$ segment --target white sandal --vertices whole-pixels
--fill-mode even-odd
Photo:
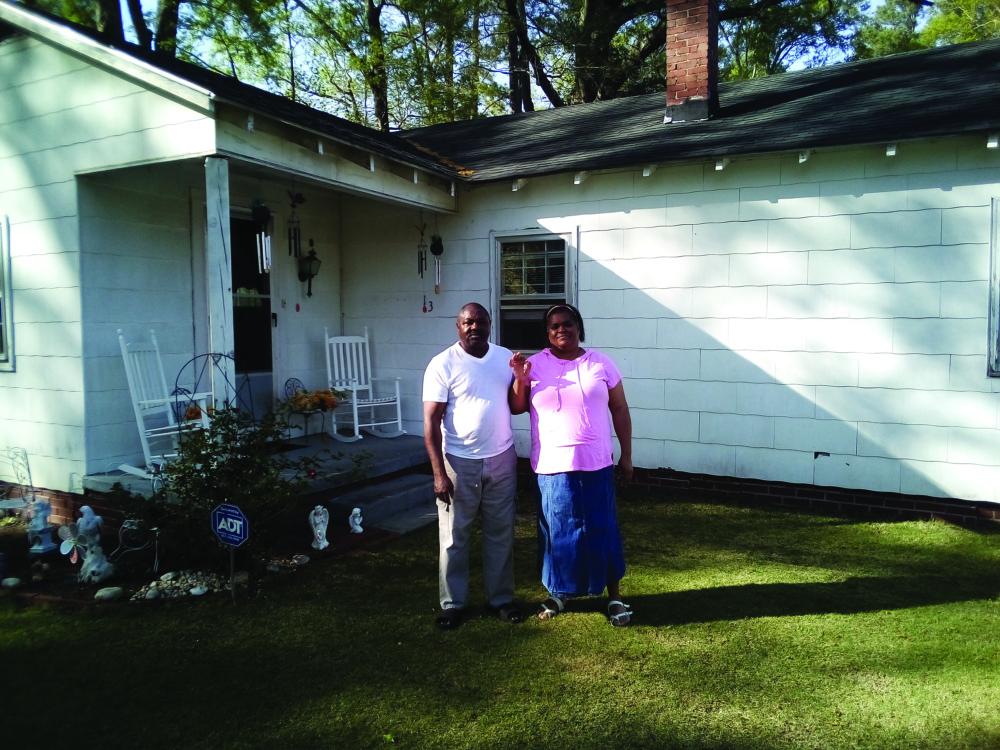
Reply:
[[[559,597],[554,595],[547,598],[542,602],[536,616],[543,621],[552,619],[565,610],[565,602]],[[557,609],[554,609],[548,605],[551,602],[555,602]]]
[[[629,625],[632,612],[630,606],[619,600],[611,600],[608,604],[608,612],[609,622],[615,627],[625,627]],[[610,611],[614,605],[620,605],[625,611],[618,614],[612,615]],[[626,618],[623,623],[620,618]]]

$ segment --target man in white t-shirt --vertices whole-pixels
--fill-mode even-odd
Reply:
[[[524,619],[514,602],[513,562],[516,480],[516,453],[513,445],[508,398],[512,377],[510,350],[489,343],[491,319],[484,306],[471,302],[461,309],[457,322],[459,341],[432,359],[425,372],[423,386],[425,442],[433,470],[439,522],[439,586],[441,613],[434,623],[441,629],[458,628],[468,595],[470,533],[477,513],[482,513],[484,580],[488,602],[502,619],[515,624]]]

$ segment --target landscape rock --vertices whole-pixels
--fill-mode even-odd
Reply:
[[[145,598],[148,599],[154,599],[159,598],[160,592],[158,588],[150,588],[148,592],[146,593]]]
[[[205,594],[208,590],[207,586],[200,585],[191,589],[190,592],[192,595],[199,596]]]
[[[0,581],[0,586],[7,588],[17,588],[21,583],[21,579],[14,577],[4,578],[1,583]]]
[[[95,595],[95,600],[100,601],[111,601],[119,598],[123,593],[123,589],[120,587],[105,587],[97,591]]]
[[[168,582],[175,580],[178,576],[177,572],[169,572],[160,576],[160,581]]]

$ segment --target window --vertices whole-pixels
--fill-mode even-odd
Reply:
[[[548,345],[541,323],[541,317],[546,309],[555,304],[573,302],[574,275],[565,240],[560,238],[529,238],[513,240],[504,239],[498,242],[499,297],[496,311],[499,325],[495,326],[498,343],[515,351],[538,351]]]
[[[14,362],[12,316],[10,240],[10,226],[8,217],[4,216],[0,225],[0,371],[14,371]]]

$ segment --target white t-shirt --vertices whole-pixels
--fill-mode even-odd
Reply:
[[[513,376],[509,363],[513,353],[508,349],[492,344],[481,359],[468,354],[458,342],[433,358],[426,369],[423,384],[423,401],[447,403],[442,425],[445,453],[462,458],[484,459],[501,454],[512,445],[511,418],[507,395]]]

